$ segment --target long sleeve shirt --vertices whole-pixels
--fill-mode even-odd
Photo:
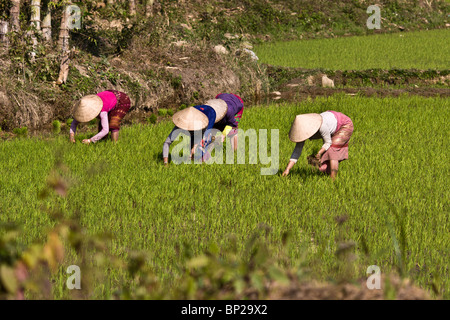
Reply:
[[[113,92],[107,91],[103,91],[96,94],[102,99],[103,105],[102,109],[99,115],[102,130],[97,134],[90,138],[91,142],[96,142],[100,140],[106,136],[109,132],[109,127],[108,112],[112,111],[115,107],[117,105],[117,101],[116,97]],[[70,133],[76,134],[76,129],[79,123],[79,122],[74,119],[71,124]]]
[[[175,126],[166,139],[163,145],[163,158],[167,158],[169,155],[170,145],[177,139],[178,135],[182,133],[183,132],[185,133],[189,133],[190,135],[191,148],[196,144],[197,144],[201,141],[203,133],[195,135],[193,131],[189,131],[183,130]]]
[[[191,139],[191,149],[195,145],[201,142],[203,137],[203,133],[208,130],[213,128],[216,116],[216,113],[212,107],[205,105],[199,105],[193,107],[205,114],[208,118],[208,123],[207,127],[203,130],[196,132],[183,130],[175,126],[166,139],[163,145],[163,158],[167,158],[169,155],[170,145],[177,139],[178,135],[182,132],[189,132]]]
[[[313,140],[322,138],[324,142],[322,148],[328,150],[332,143],[332,136],[335,132],[337,127],[337,120],[333,113],[328,111],[320,114],[323,119],[322,124],[317,133],[308,139]],[[304,141],[297,143],[291,156],[290,161],[297,162],[301,154],[304,145]]]
[[[104,111],[102,111],[99,116],[102,129],[99,133],[94,136],[90,138],[91,142],[96,142],[100,140],[106,136],[109,132],[109,127],[108,112]],[[79,122],[74,119],[71,124],[70,133],[76,134],[75,133]]]

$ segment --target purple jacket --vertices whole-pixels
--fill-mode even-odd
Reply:
[[[218,95],[217,94],[216,99],[223,99],[226,103],[228,108],[225,117],[214,125],[214,128],[218,129],[222,132],[227,125],[235,128],[238,126],[238,122],[236,119],[237,114],[242,111],[244,105],[242,100],[239,96],[232,94],[222,93]]]

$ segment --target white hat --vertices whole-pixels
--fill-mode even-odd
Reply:
[[[207,116],[204,113],[193,107],[190,107],[179,111],[174,114],[172,118],[173,123],[178,127],[185,130],[192,131],[202,130],[208,126],[209,120]]]
[[[216,114],[216,118],[215,123],[216,123],[225,117],[226,114],[228,109],[227,103],[223,100],[221,99],[211,99],[204,103],[207,105],[211,107],[215,110]]]
[[[309,114],[305,114],[297,115],[291,127],[289,134],[289,139],[293,142],[300,142],[304,141],[314,135],[318,131],[322,124],[323,119],[321,115],[316,113],[311,113]]]
[[[87,95],[75,103],[74,109],[73,116],[75,120],[82,123],[84,122],[88,122],[92,120],[99,115],[103,107],[103,102],[101,98],[97,95]]]

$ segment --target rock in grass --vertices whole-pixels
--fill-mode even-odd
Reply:
[[[313,86],[314,84],[315,77],[312,75],[311,75],[307,77],[307,83],[309,86]]]
[[[322,87],[334,87],[334,81],[326,76],[327,75],[323,75],[322,78]]]
[[[174,42],[170,43],[177,47],[181,47],[187,45],[187,41],[186,41],[183,40]]]
[[[228,54],[228,50],[222,45],[217,45],[213,48],[216,53],[223,54]]]

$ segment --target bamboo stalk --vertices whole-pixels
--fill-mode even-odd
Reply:
[[[68,25],[69,21],[69,17],[68,6],[66,6],[62,16],[60,30],[58,46],[62,53],[62,57],[60,67],[60,71],[59,76],[55,84],[64,84],[67,80],[69,69],[69,29]],[[68,4],[70,6],[70,0]]]
[[[35,27],[38,32],[41,28],[40,12],[41,4],[41,0],[32,0],[31,5],[31,25]]]
[[[44,19],[42,23],[42,30],[44,41],[49,42],[51,42],[52,33],[51,28],[51,13],[50,9],[44,18]]]
[[[61,21],[59,36],[58,46],[59,50],[63,52],[67,50],[69,46],[69,29],[68,25],[69,15],[68,11],[66,7],[63,13]]]
[[[19,19],[20,11],[20,0],[11,0],[12,4],[12,7],[10,12],[11,28],[12,31],[16,32],[20,30],[20,23]]]

